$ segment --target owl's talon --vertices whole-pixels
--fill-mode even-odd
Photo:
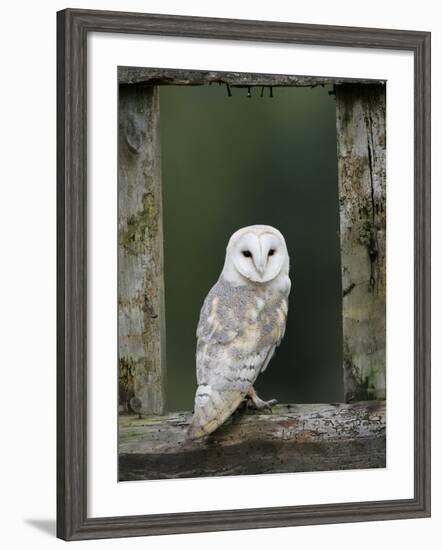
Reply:
[[[259,398],[254,390],[249,393],[247,401],[247,406],[251,406],[257,410],[261,410],[266,409],[272,411],[272,406],[276,405],[278,400],[272,399],[268,401],[265,401]]]
[[[255,407],[259,410],[266,409],[272,412],[272,406],[276,405],[277,404],[277,400],[276,399],[272,399],[268,401],[264,401],[258,398],[258,404],[255,404]]]

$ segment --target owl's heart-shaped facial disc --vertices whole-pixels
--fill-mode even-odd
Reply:
[[[274,279],[280,274],[284,267],[288,267],[289,261],[287,249],[285,241],[281,233],[271,226],[261,226],[257,225],[244,228],[233,234],[230,240],[227,248],[225,269],[230,275],[234,275],[234,270],[247,280],[258,283],[265,283]]]

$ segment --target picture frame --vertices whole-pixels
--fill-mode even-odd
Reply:
[[[430,513],[430,33],[424,32],[356,28],[240,20],[231,20],[67,9],[57,14],[57,39],[58,53],[57,76],[58,95],[57,108],[57,303],[57,537],[70,540],[288,526],[403,518],[427,517]],[[93,518],[87,516],[87,279],[87,119],[87,35],[92,32],[136,34],[265,42],[412,51],[414,58],[414,110],[415,132],[414,156],[415,228],[414,256],[415,306],[414,333],[414,498],[409,499],[246,509]]]

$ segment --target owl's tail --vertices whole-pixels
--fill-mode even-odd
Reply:
[[[227,420],[239,406],[245,394],[238,391],[226,391],[214,390],[209,385],[203,384],[198,387],[195,398],[195,408],[194,415],[188,429],[187,438],[192,440],[199,439],[213,432]]]

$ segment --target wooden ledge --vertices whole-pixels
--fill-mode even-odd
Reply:
[[[328,85],[357,84],[384,84],[383,80],[325,77],[298,75],[268,74],[234,72],[212,71],[206,71],[183,69],[128,67],[119,66],[118,71],[118,78],[119,84],[161,85],[182,85],[227,84],[232,87],[262,86],[285,87],[312,87]]]
[[[163,416],[148,416],[140,418],[135,415],[121,415],[119,421],[119,481],[134,480],[253,474],[336,470],[362,468],[385,468],[385,432],[386,424],[385,401],[369,401],[350,404],[325,404],[281,405],[274,407],[272,413],[249,411],[236,413],[231,420],[211,435],[200,441],[187,441],[186,432],[192,416],[189,412],[173,413]]]

